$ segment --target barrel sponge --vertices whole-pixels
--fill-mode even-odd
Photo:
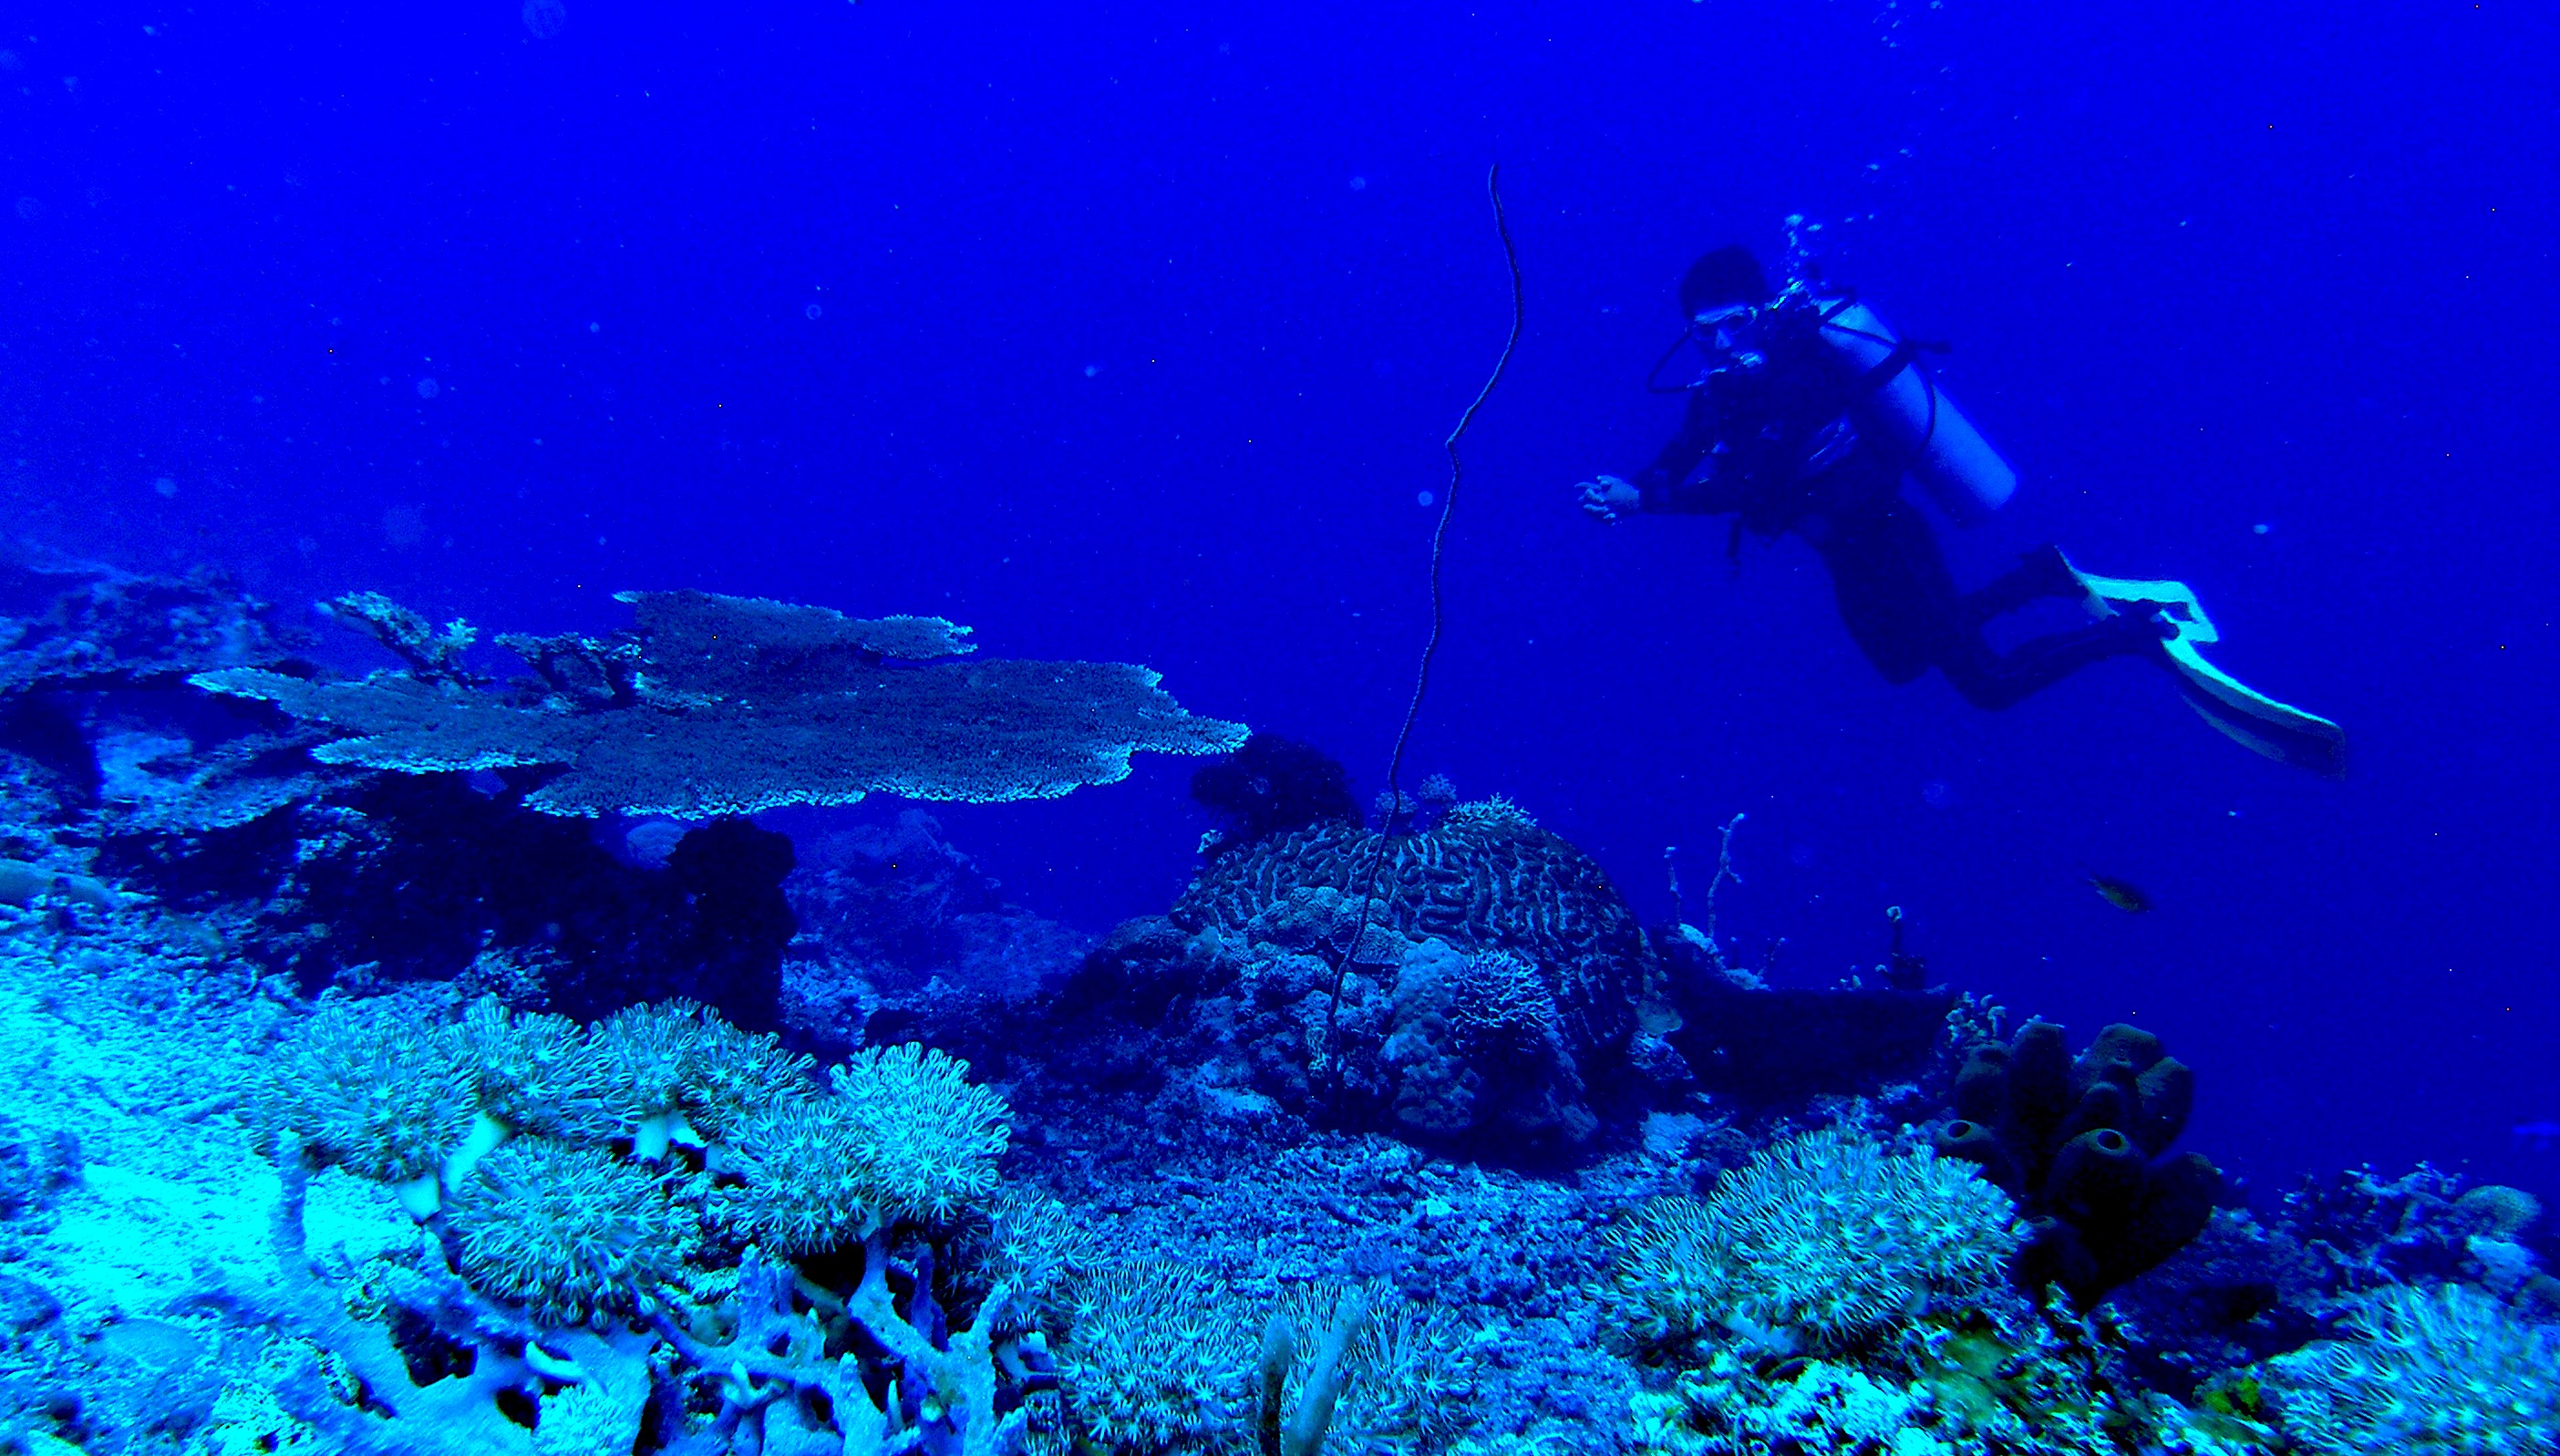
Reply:
[[[290,1042],[279,1064],[274,1090],[280,1122],[301,1138],[307,1151],[365,1178],[392,1184],[409,1183],[436,1173],[448,1152],[469,1132],[476,1112],[474,1081],[449,1026],[412,1024],[389,999],[358,1002],[325,1001]]]
[[[986,1199],[997,1187],[997,1164],[1009,1143],[1009,1109],[1000,1094],[967,1080],[968,1063],[916,1043],[897,1047],[867,1049],[832,1070],[830,1080],[867,1144],[869,1166],[884,1209],[893,1215],[941,1221]]]
[[[1942,1303],[1975,1299],[2001,1282],[2025,1235],[2012,1203],[1969,1162],[1919,1151],[1892,1154],[1855,1130],[1833,1128],[1798,1137],[1755,1154],[1745,1167],[1724,1173],[1711,1197],[1655,1199],[1611,1235],[1611,1291],[1621,1319],[1641,1344],[1680,1343],[1724,1331],[1836,1350],[1847,1347]]]
[[[481,1292],[523,1307],[539,1322],[560,1328],[646,1311],[661,1283],[678,1277],[697,1235],[693,1220],[671,1204],[654,1173],[604,1152],[535,1139],[518,1139],[488,1154],[450,1198],[446,1212],[458,1244],[461,1273]]]
[[[2446,1284],[2430,1290],[2394,1284],[2366,1296],[2347,1322],[2348,1339],[2319,1342],[2266,1363],[2262,1381],[2298,1449],[2336,1456],[2382,1456],[2386,1453],[2465,1453],[2469,1456],[2541,1456],[2560,1436],[2560,1329],[2523,1325],[2487,1296],[2462,1284]]]

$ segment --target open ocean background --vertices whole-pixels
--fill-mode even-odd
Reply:
[[[1884,906],[1903,905],[1937,976],[2086,1033],[2120,1018],[2157,1032],[2202,1083],[2189,1139],[2265,1194],[2305,1170],[2428,1160],[2560,1198],[2560,1115],[2553,444],[2558,11],[2526,4],[2058,7],[2021,0],[979,7],[794,0],[720,6],[484,2],[427,6],[11,4],[0,27],[0,518],[8,535],[151,571],[215,564],[290,603],[367,587],[500,631],[606,627],[614,589],[689,587],[965,621],[992,655],[1145,661],[1189,709],[1307,739],[1346,759],[1362,801],[1378,787],[1427,622],[1426,542],[1448,482],[1439,442],[1490,369],[1508,323],[1508,282],[1483,184],[1497,160],[1526,282],[1526,335],[1473,431],[1447,558],[1448,633],[1407,770],[1510,795],[1602,862],[1649,920],[1670,914],[1666,845],[1693,895],[1711,874],[1716,825],[1745,811],[1723,923],[1750,947],[1783,935],[1782,983],[1820,985],[1882,958]],[[1638,387],[1676,327],[1671,284],[1695,251],[1737,238],[1777,253],[1789,214],[1819,223],[1817,253],[1905,333],[1955,341],[1941,379],[2026,479],[2014,506],[1950,546],[1968,583],[2050,539],[2095,572],[2187,579],[2224,630],[2227,669],[2348,727],[2354,773],[2335,785],[2252,757],[2201,726],[2157,674],[2115,662],[1995,718],[1935,681],[1890,690],[1849,647],[1810,552],[1755,544],[1728,574],[1721,521],[1586,522],[1570,486],[1649,457],[1678,407]],[[935,808],[950,836],[1031,908],[1097,932],[1180,891],[1207,817],[1184,792],[1194,762],[1152,758],[1127,783],[1041,804]],[[2159,908],[2128,916],[2091,892],[2087,872],[2143,886]]]

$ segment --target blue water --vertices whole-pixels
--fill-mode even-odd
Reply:
[[[1649,919],[1669,914],[1664,847],[1702,885],[1719,823],[1746,811],[1724,923],[1806,985],[1881,958],[1884,906],[1903,905],[1935,974],[2085,1032],[2120,1018],[2157,1031],[2202,1079],[2191,1145],[2265,1189],[2308,1169],[2425,1159],[2560,1195],[2553,1141],[2511,1130],[2558,1119],[2551,459],[2556,18],[2532,7],[2150,6],[2088,12],[2015,0],[1358,6],[657,6],[21,5],[0,33],[0,504],[9,532],[146,570],[219,563],[285,602],[367,587],[505,629],[608,626],[617,588],[686,586],[966,621],[991,654],[1142,660],[1189,708],[1318,742],[1376,789],[1427,626],[1426,545],[1450,484],[1439,443],[1489,371],[1509,325],[1508,279],[1484,184],[1497,161],[1527,293],[1520,350],[1471,431],[1445,562],[1447,633],[1408,762],[1517,799],[1602,861]],[[1954,341],[1940,378],[2024,474],[2014,506],[1950,545],[1968,582],[2049,539],[2096,571],[2189,580],[2223,628],[2222,665],[2348,728],[2354,772],[2335,784],[2256,758],[2208,730],[2147,667],[2113,662],[1998,717],[1968,709],[1939,681],[1887,688],[1850,647],[1805,547],[1753,543],[1728,572],[1720,522],[1581,518],[1572,483],[1649,458],[1676,414],[1639,382],[1676,327],[1671,284],[1696,250],[1735,238],[1775,252],[1794,214],[1825,264],[1908,333]],[[1127,782],[1043,804],[942,811],[948,831],[1031,907],[1098,931],[1179,891],[1206,817],[1183,793],[1191,762],[1154,759]],[[2158,908],[2130,916],[2091,892],[2090,872],[2140,884]]]

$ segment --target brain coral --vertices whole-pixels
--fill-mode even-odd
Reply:
[[[1379,855],[1380,904],[1373,919],[1415,938],[1432,937],[1469,952],[1516,951],[1539,965],[1559,984],[1555,1000],[1568,1016],[1624,1017],[1648,954],[1638,921],[1595,862],[1505,803],[1499,811],[1460,805],[1431,832],[1388,837],[1348,823],[1330,822],[1265,838],[1207,862],[1170,914],[1187,931],[1211,926],[1248,935],[1255,920],[1285,903],[1293,890],[1322,887],[1356,896],[1366,890]]]

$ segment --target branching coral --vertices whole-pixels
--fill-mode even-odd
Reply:
[[[957,659],[965,629],[938,618],[852,619],[821,608],[690,592],[622,594],[636,609],[635,627],[608,640],[509,638],[544,678],[530,700],[465,688],[437,657],[411,658],[412,671],[329,684],[248,667],[201,674],[190,681],[208,691],[269,702],[297,718],[328,724],[346,735],[313,751],[317,759],[415,773],[542,767],[557,773],[524,801],[542,812],[578,816],[618,813],[698,818],[750,813],[785,805],[852,803],[873,792],[979,802],[1050,796],[1127,777],[1132,752],[1217,753],[1239,745],[1243,726],[1191,716],[1157,687],[1159,675],[1131,664]]]
[[[2306,1449],[2340,1456],[2383,1456],[2387,1453],[2464,1453],[2468,1456],[2539,1456],[2560,1436],[2560,1330],[2520,1324],[2492,1299],[2467,1286],[2449,1283],[2430,1290],[2394,1285],[2367,1296],[2349,1323],[2350,1339],[2320,1342],[2267,1363],[2263,1383],[2281,1411],[2286,1431]]]
[[[850,1296],[818,1299],[786,1269],[751,1253],[739,1270],[739,1326],[724,1346],[707,1343],[663,1314],[655,1321],[659,1333],[677,1353],[715,1380],[720,1408],[706,1435],[732,1442],[718,1449],[844,1452],[848,1456],[916,1452],[985,1456],[1024,1449],[1028,1407],[998,1412],[1000,1371],[1023,1391],[1037,1391],[1055,1383],[1038,1338],[998,1334],[1009,1295],[1001,1286],[991,1291],[971,1325],[952,1329],[930,1295],[930,1269],[908,1270],[911,1292],[900,1299],[889,1280],[894,1265],[884,1240],[876,1234],[862,1246],[863,1273]],[[881,1351],[892,1375],[885,1401],[873,1395],[860,1359],[826,1353],[851,1343]]]
[[[1643,1344],[1676,1345],[1722,1333],[1787,1348],[1844,1349],[1948,1303],[1975,1297],[2000,1283],[2023,1236],[2012,1204],[1970,1165],[1921,1153],[1889,1153],[1859,1133],[1835,1128],[1799,1137],[1756,1154],[1745,1167],[1726,1173],[1710,1199],[1665,1198],[1648,1205],[1612,1236],[1611,1294],[1625,1325]]]

